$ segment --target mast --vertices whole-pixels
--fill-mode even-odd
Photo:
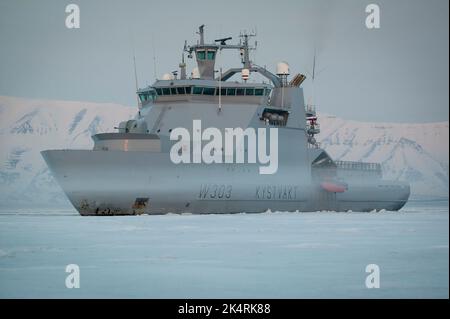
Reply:
[[[214,40],[215,43],[205,44],[204,33],[205,24],[199,26],[197,33],[200,39],[196,42],[198,44],[187,46],[185,42],[184,51],[188,53],[188,58],[193,58],[195,54],[200,79],[204,79],[211,80],[215,79],[215,64],[217,56],[222,49],[232,49],[240,51],[242,67],[229,69],[218,76],[217,80],[224,81],[233,76],[234,74],[239,73],[246,69],[244,72],[246,78],[252,72],[257,72],[271,81],[275,87],[281,87],[282,83],[281,78],[269,71],[265,68],[252,63],[249,52],[256,49],[256,42],[254,46],[250,46],[249,39],[256,36],[255,32],[249,33],[243,32],[238,36],[242,39],[236,44],[227,44],[227,41],[232,40],[232,36]]]
[[[185,78],[186,80],[186,64],[184,58],[184,52],[182,55],[182,60],[180,64],[179,63],[180,71],[180,79],[184,80]]]
[[[316,134],[320,133],[320,124],[318,123],[318,119],[316,111],[316,106],[309,102],[306,106],[307,129],[308,139],[308,145],[312,145],[313,147],[317,147],[321,146],[317,142],[315,138]],[[316,48],[314,51],[312,70],[311,79],[312,77],[312,95],[313,103],[315,103],[314,98],[315,100],[315,87],[316,65]]]
[[[206,25],[202,24],[199,28],[198,34],[200,35],[200,45],[204,45],[204,26]]]

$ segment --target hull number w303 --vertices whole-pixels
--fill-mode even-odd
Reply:
[[[232,195],[232,185],[222,184],[201,184],[198,198],[201,199],[230,199]]]

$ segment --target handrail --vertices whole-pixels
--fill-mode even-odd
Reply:
[[[381,164],[377,163],[360,162],[352,161],[335,161],[336,164],[338,168],[345,169],[355,170],[372,171],[377,171],[381,172]]]

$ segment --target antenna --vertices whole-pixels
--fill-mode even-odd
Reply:
[[[225,37],[227,38],[223,38],[214,40],[216,42],[220,42],[220,45],[227,45],[226,41],[230,40],[233,38],[231,37]]]
[[[317,61],[317,54],[316,49],[315,47],[314,51],[312,68],[311,72],[307,70],[306,72],[311,78],[312,82],[314,82],[315,78],[327,68],[323,68],[319,70],[318,71],[316,65],[318,64]],[[307,67],[306,69],[308,69]]]
[[[246,31],[240,33],[239,38],[240,36],[240,43],[243,47],[241,53],[241,61],[244,66],[244,68],[250,69],[251,67],[252,61],[250,61],[249,52],[250,50],[254,50],[257,48],[249,46],[249,39],[256,36],[256,34],[254,31],[250,33]]]
[[[156,61],[156,57],[155,50],[156,52],[154,41],[154,33],[152,36],[153,55],[153,60],[154,74],[154,78],[157,79]]]
[[[312,108],[316,107],[315,106],[315,87],[316,67],[316,60],[317,52],[315,47],[314,50],[313,61],[311,73],[307,72],[311,77],[311,85],[312,93],[310,97],[308,98],[308,102],[307,107]]]
[[[204,29],[205,25],[203,23],[200,27],[199,25],[199,31],[196,33],[200,35],[200,45],[204,45]]]
[[[139,108],[141,105],[139,97],[137,93],[137,92],[139,88],[138,84],[138,80],[136,64],[136,60],[134,48],[133,49],[133,59],[134,69],[135,85],[136,97],[138,105]]]
[[[315,74],[316,60],[316,49],[314,49],[313,65],[312,74],[312,80],[314,83],[315,78]]]
[[[137,91],[139,87],[138,86],[138,79],[137,75],[136,60],[135,54],[133,51],[133,59],[134,69],[135,83],[136,91]]]
[[[222,88],[221,83],[222,85],[222,58],[221,53],[222,55],[222,50],[223,49],[219,48],[219,55],[218,53],[219,59],[219,64],[220,68],[219,75],[219,80],[218,87],[219,85],[218,91],[219,95],[218,100],[219,103],[218,108],[218,113],[220,113],[222,109],[222,98],[221,94]]]

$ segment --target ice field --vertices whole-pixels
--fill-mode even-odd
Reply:
[[[96,298],[297,298],[449,298],[449,217],[448,202],[411,202],[399,212],[360,213],[356,212],[277,213],[221,215],[181,215],[106,217],[81,217],[74,210],[60,211],[3,211],[0,215],[0,297],[7,298],[35,297]],[[369,264],[377,264],[380,269],[380,288],[368,289],[365,284],[366,276],[365,267]],[[68,289],[65,284],[66,277],[65,266],[76,263],[80,269],[80,288]]]

